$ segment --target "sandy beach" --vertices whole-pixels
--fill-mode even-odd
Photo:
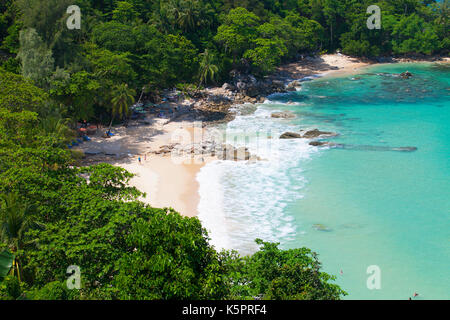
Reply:
[[[308,57],[300,62],[293,63],[282,66],[277,69],[277,73],[287,76],[293,79],[300,79],[305,77],[314,75],[337,76],[354,73],[362,68],[373,64],[373,62],[351,57],[341,54],[326,54],[316,58]]]
[[[173,121],[154,117],[145,119],[148,125],[142,126],[116,127],[113,131],[115,135],[107,140],[98,135],[80,147],[81,151],[92,154],[100,153],[104,154],[110,158],[101,158],[98,162],[106,162],[123,168],[134,174],[131,184],[146,193],[146,197],[140,200],[149,205],[162,208],[171,207],[187,217],[195,217],[198,213],[197,209],[199,201],[198,184],[196,177],[205,162],[217,160],[216,158],[200,159],[189,158],[185,162],[173,158],[170,153],[160,153],[159,151],[173,144],[184,146],[192,145],[192,141],[201,142],[206,129],[191,121]],[[293,79],[299,79],[303,77],[320,74],[333,75],[339,75],[357,72],[360,68],[370,65],[369,61],[365,62],[339,54],[326,55],[313,59],[306,59],[300,62],[287,65],[279,68],[278,72]]]
[[[146,126],[131,127],[118,127],[113,129],[114,136],[105,140],[100,133],[89,142],[85,143],[78,149],[86,153],[101,153],[110,157],[106,158],[103,156],[94,162],[105,162],[123,168],[136,175],[129,183],[147,195],[140,200],[149,205],[160,208],[172,208],[184,215],[190,217],[196,216],[199,199],[196,175],[208,159],[198,159],[189,156],[177,157],[167,154],[157,154],[161,149],[174,144],[188,145],[194,141],[202,140],[203,129],[192,122],[171,122],[167,119],[153,118],[147,120],[150,124]]]
[[[154,156],[142,161],[141,165],[136,158],[131,162],[120,161],[112,164],[121,167],[136,175],[131,181],[131,185],[146,193],[146,197],[140,200],[154,207],[162,208],[171,207],[185,216],[192,217],[197,215],[197,207],[199,202],[198,187],[199,187],[195,177],[203,165],[192,164],[188,165],[184,164],[175,164],[170,157],[156,157]]]

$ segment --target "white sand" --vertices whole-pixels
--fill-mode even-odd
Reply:
[[[156,155],[151,152],[160,150],[160,147],[176,143],[187,145],[195,141],[200,143],[204,131],[202,127],[191,122],[170,122],[166,119],[146,119],[153,124],[149,126],[129,127],[130,128],[118,127],[113,129],[115,136],[108,139],[100,137],[105,129],[90,141],[85,143],[78,148],[83,151],[95,151],[122,156],[127,156],[122,160],[114,160],[114,156],[105,162],[121,167],[136,175],[131,181],[130,184],[146,194],[146,198],[140,199],[145,203],[157,208],[172,208],[186,216],[192,217],[197,215],[197,207],[199,202],[197,174],[203,165],[199,160],[189,159],[183,163],[178,159],[173,159],[169,156]],[[138,162],[141,157],[141,163]]]
[[[279,72],[290,74],[291,78],[296,79],[319,74],[330,76],[355,73],[361,68],[369,65],[372,63],[355,58],[350,57],[342,54],[329,54],[314,58],[308,58],[301,61],[285,65],[278,68]]]
[[[140,199],[145,203],[158,208],[172,208],[186,216],[192,217],[198,215],[197,208],[199,202],[198,187],[199,187],[195,177],[203,165],[193,165],[175,164],[170,157],[163,157],[157,156],[144,160],[140,165],[137,159],[132,163],[126,162],[118,162],[113,164],[123,168],[137,175],[131,180],[130,184],[146,194],[146,198]]]

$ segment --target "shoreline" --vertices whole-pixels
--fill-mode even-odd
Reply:
[[[204,120],[202,116],[193,118],[180,117],[170,120],[156,117],[146,118],[146,125],[126,128],[115,128],[116,135],[110,139],[104,139],[99,136],[94,137],[92,141],[81,147],[81,151],[95,155],[88,160],[92,163],[106,162],[123,168],[136,175],[129,183],[148,195],[140,200],[149,205],[159,208],[173,208],[182,215],[188,217],[198,217],[198,206],[200,202],[199,185],[197,175],[206,163],[217,160],[215,156],[196,156],[194,152],[182,161],[171,156],[175,144],[184,148],[194,148],[192,144],[207,140],[209,129],[207,125],[195,123]],[[310,76],[335,77],[355,74],[364,68],[375,65],[390,64],[352,58],[341,54],[334,54],[311,58],[307,58],[299,62],[279,67],[271,77],[275,81],[293,82]],[[204,90],[222,98],[227,96],[229,107],[243,103],[242,97],[232,93],[223,87]],[[203,98],[193,104],[207,104],[215,99]],[[217,123],[227,123],[233,120],[234,116],[224,115],[225,120]],[[434,62],[432,61],[395,61],[401,63]],[[256,101],[253,97],[248,103],[261,103],[261,98]],[[441,61],[433,61],[446,63],[450,62],[448,57]],[[107,156],[95,156],[97,152]],[[217,124],[212,120],[212,125]],[[137,160],[141,157],[141,163]]]
[[[139,200],[144,203],[159,208],[172,208],[184,216],[190,217],[194,217],[198,215],[197,209],[200,201],[200,197],[198,193],[199,185],[196,179],[197,174],[203,166],[198,164],[174,164],[169,157],[149,157],[140,164],[136,160],[131,163],[117,162],[111,164],[121,167],[136,175],[130,182],[130,184],[146,194],[146,197]]]

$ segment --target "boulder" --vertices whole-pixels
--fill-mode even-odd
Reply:
[[[296,117],[293,113],[286,111],[284,112],[278,112],[272,113],[271,117],[279,119],[279,118],[286,119],[292,119]]]
[[[404,79],[408,79],[414,76],[413,75],[413,74],[408,71],[406,71],[400,74],[400,76]]]
[[[314,146],[318,146],[316,147],[323,146],[327,146],[331,143],[323,141],[312,141],[314,142],[310,142],[309,145]]]
[[[236,87],[231,84],[227,83],[224,83],[224,86],[223,84],[222,89],[230,91],[232,91],[236,90]]]
[[[303,136],[303,138],[312,139],[325,136],[328,137],[334,137],[338,135],[337,133],[329,132],[324,132],[317,129],[313,129],[315,130],[307,131]]]
[[[280,139],[298,139],[302,138],[302,135],[299,133],[289,132],[285,132],[287,133],[283,133],[280,137]]]
[[[292,82],[287,85],[286,88],[287,91],[295,91],[302,86],[300,82],[296,80]]]
[[[243,147],[237,148],[229,144],[227,144],[222,146],[221,151],[220,149],[217,153],[217,157],[221,160],[238,161],[246,161],[251,159],[252,157],[250,153],[247,148]]]

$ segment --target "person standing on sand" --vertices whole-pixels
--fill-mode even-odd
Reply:
[[[142,164],[141,157],[138,157],[139,164]]]

